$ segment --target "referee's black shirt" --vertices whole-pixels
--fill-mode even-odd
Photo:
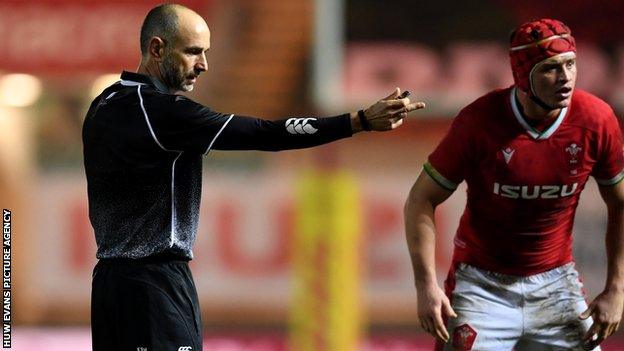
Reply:
[[[183,96],[171,94],[160,81],[137,73],[123,72],[120,81],[107,88],[92,102],[83,125],[84,160],[88,186],[89,216],[95,232],[98,258],[140,258],[162,254],[188,259],[193,259],[192,247],[196,237],[201,193],[202,157],[212,149],[227,150],[259,150],[274,151],[314,146],[353,135],[348,114],[326,118],[294,118],[272,121],[216,112]]]

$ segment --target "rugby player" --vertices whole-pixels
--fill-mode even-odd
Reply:
[[[599,349],[598,345],[619,327],[624,299],[624,253],[623,218],[624,200],[622,138],[618,121],[610,106],[590,93],[575,88],[577,70],[575,41],[569,28],[561,22],[553,19],[541,19],[520,25],[511,35],[509,52],[514,80],[513,86],[488,93],[461,110],[443,139],[430,156],[409,194],[405,207],[406,234],[414,271],[418,302],[418,314],[422,329],[437,337],[437,350],[564,350]],[[572,254],[572,228],[579,197],[590,175],[596,180],[607,209],[606,251],[608,262],[605,289],[587,306]],[[435,228],[434,211],[464,180],[467,185],[467,203],[455,237],[453,260],[443,291],[437,284],[434,259]]]

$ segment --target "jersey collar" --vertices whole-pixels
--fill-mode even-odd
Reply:
[[[169,93],[167,87],[157,78],[133,72],[123,71],[121,75],[121,84],[130,86],[143,85],[148,85],[153,86],[157,90],[163,93]]]
[[[517,106],[516,89],[515,86],[511,89],[510,100],[511,106],[516,119],[520,124],[527,132],[531,137],[537,140],[541,140],[549,138],[556,131],[563,121],[569,107],[562,108],[557,118],[552,125],[545,130],[541,132],[538,131],[529,125],[522,115]]]

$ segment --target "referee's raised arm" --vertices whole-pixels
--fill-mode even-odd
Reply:
[[[215,141],[214,149],[225,150],[254,150],[275,151],[316,146],[340,139],[362,131],[386,131],[395,129],[399,127],[408,113],[424,107],[424,102],[411,102],[407,96],[400,98],[400,89],[396,88],[394,92],[364,110],[331,117],[305,116],[293,117],[272,121],[249,117],[234,115],[220,137]]]

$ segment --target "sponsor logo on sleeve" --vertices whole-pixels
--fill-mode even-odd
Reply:
[[[286,120],[285,125],[286,129],[290,134],[297,135],[315,134],[319,130],[310,123],[317,120],[316,118],[290,118]]]

